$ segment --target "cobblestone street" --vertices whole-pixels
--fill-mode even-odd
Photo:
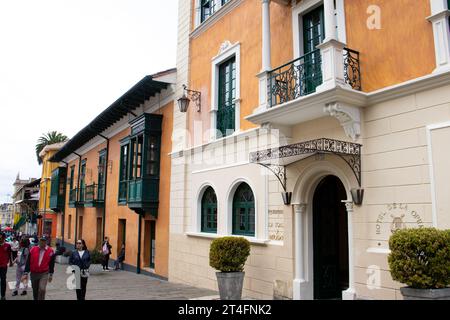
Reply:
[[[191,300],[210,300],[218,298],[218,293],[213,291],[172,283],[147,276],[124,271],[111,271],[107,272],[100,272],[97,274],[91,274],[88,282],[87,289],[86,300]],[[68,266],[55,264],[55,272],[52,283],[48,283],[46,298],[48,300],[76,300],[76,292],[67,288],[67,281],[70,275],[65,273]],[[7,289],[6,300],[33,300],[32,291],[29,287],[27,296],[20,296],[12,297],[12,293],[14,288],[16,267],[8,268],[7,280],[9,285]]]

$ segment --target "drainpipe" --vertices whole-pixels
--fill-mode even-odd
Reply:
[[[101,135],[103,134],[99,134],[99,136],[106,140],[107,144],[106,151],[105,170],[104,187],[104,206],[103,210],[102,227],[102,239],[104,239],[105,235],[105,231],[106,223],[105,218],[106,220],[106,198],[107,190],[108,172],[109,152],[109,145],[110,141],[108,137]]]
[[[47,178],[44,178],[44,206],[43,210],[44,210],[42,219],[41,220],[40,236],[42,237],[43,235],[45,222],[46,212],[46,208],[47,190]]]
[[[80,193],[80,186],[81,170],[81,166],[82,156],[74,152],[72,153],[79,157],[78,175],[77,188],[77,195],[76,199],[78,203],[80,199],[80,197],[79,199]],[[75,223],[74,244],[74,248],[76,248],[76,241],[78,236],[77,231],[78,233],[78,207],[79,206],[75,205],[76,212]]]
[[[138,244],[137,263],[137,274],[140,274],[141,272],[141,231],[142,221],[142,217],[141,213],[139,213],[138,232]]]
[[[64,207],[62,213],[61,234],[62,232],[62,242],[61,246],[64,247],[65,245],[65,207],[66,203],[64,201]],[[63,161],[60,161],[66,165],[66,178],[67,180],[67,175],[69,167],[69,165],[67,162]],[[66,199],[66,194],[64,194],[64,199]],[[66,190],[66,187],[63,189]],[[66,182],[65,183],[66,185]]]

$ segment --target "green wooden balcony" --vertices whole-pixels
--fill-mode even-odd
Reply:
[[[64,211],[65,203],[65,193],[66,189],[65,187],[66,179],[66,175],[67,169],[62,167],[56,169],[52,172],[51,183],[50,205],[50,209],[56,212],[60,212]]]
[[[84,207],[84,188],[79,188],[81,189],[76,188],[69,191],[69,208],[80,208]],[[80,198],[78,200],[78,190],[81,190],[80,194]]]
[[[85,187],[85,189],[83,193],[84,199],[81,199],[84,205],[84,207],[104,207],[105,199],[104,192],[105,194],[105,186],[102,184],[98,184],[98,185],[94,183],[93,185],[89,185]]]
[[[78,189],[76,188],[69,191],[69,207],[71,208],[75,208],[80,206],[78,200]]]
[[[157,217],[159,201],[159,178],[142,178],[140,179],[132,180],[128,182],[128,197],[127,202],[129,208],[137,212],[145,212],[149,213],[155,217]]]

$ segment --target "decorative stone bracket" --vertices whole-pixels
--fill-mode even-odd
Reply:
[[[361,113],[358,107],[356,107],[344,104],[338,102],[334,102],[326,105],[323,111],[333,117],[337,118],[344,129],[347,136],[354,140],[352,141],[357,141],[361,134]]]

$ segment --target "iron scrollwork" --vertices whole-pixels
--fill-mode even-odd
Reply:
[[[354,90],[362,90],[361,80],[360,63],[360,56],[359,52],[348,48],[344,48],[344,74],[345,82],[351,85]]]
[[[260,165],[266,168],[272,172],[277,178],[282,186],[284,191],[287,192],[287,184],[286,167],[284,166],[276,165],[264,164],[260,163]]]
[[[286,179],[285,166],[280,166],[266,163],[276,160],[295,156],[319,154],[335,154],[344,160],[349,166],[353,172],[358,182],[359,186],[361,186],[361,151],[362,145],[355,143],[325,138],[313,140],[299,143],[281,147],[250,153],[250,161],[253,163],[257,163],[268,167],[278,178],[286,191]],[[271,169],[273,167],[280,167],[284,168],[284,176]]]
[[[268,105],[271,107],[294,100],[298,98],[315,92],[317,86],[322,83],[321,58],[320,50],[318,49],[277,68],[269,72],[268,79]]]

